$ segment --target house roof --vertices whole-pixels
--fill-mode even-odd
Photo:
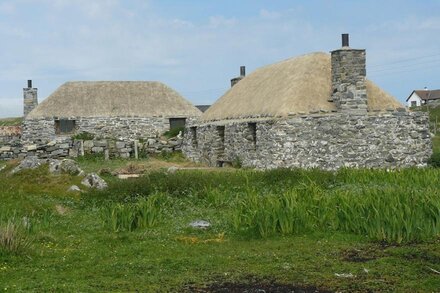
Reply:
[[[195,105],[195,107],[201,111],[201,112],[205,112],[211,105]]]
[[[406,100],[407,102],[411,96],[415,93],[423,100],[433,100],[440,99],[440,89],[434,90],[429,90],[423,89],[425,90],[414,90]]]
[[[139,81],[96,81],[92,82],[84,81],[67,82],[61,86],[33,110],[29,114],[25,119],[30,119],[54,117],[151,117],[155,116],[174,117],[179,117],[200,116],[201,112],[188,101],[175,91],[161,82]]]
[[[292,113],[308,113],[314,111],[329,111],[336,110],[334,103],[328,101],[331,96],[331,65],[330,54],[319,52],[290,59],[260,68],[244,78],[229,90],[202,115],[201,120],[208,121],[231,119],[239,119],[251,117],[285,117]],[[385,110],[391,108],[395,109],[403,106],[396,99],[368,80],[366,84],[369,110]]]

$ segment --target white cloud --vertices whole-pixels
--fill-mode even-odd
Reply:
[[[264,19],[271,19],[269,20],[279,19],[281,17],[281,13],[279,12],[274,11],[270,11],[266,9],[261,9],[260,12],[260,17]]]
[[[234,18],[226,18],[223,16],[211,16],[209,19],[209,27],[213,28],[226,27],[231,27],[235,26],[238,22],[238,20]]]

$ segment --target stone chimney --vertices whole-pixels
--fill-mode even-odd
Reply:
[[[241,66],[240,69],[240,76],[235,78],[231,79],[231,87],[232,87],[236,84],[242,79],[246,76],[245,67],[246,66]]]
[[[28,86],[27,88],[23,88],[24,104],[24,117],[26,117],[38,104],[37,92],[37,88],[32,88],[32,80],[28,80]]]
[[[338,111],[357,114],[367,114],[367,109],[366,75],[366,53],[364,49],[351,49],[349,46],[349,34],[342,34],[342,48],[331,52],[332,95],[331,100],[335,103]]]

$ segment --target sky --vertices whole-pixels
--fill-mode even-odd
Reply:
[[[195,104],[213,104],[230,86],[230,79],[238,75],[240,66],[245,65],[248,74],[260,67],[300,55],[318,51],[328,52],[341,47],[341,33],[350,33],[350,47],[367,49],[367,77],[403,102],[413,89],[440,89],[440,0],[397,1],[325,0],[292,1],[282,0],[159,0],[0,0],[0,117],[22,116],[23,91],[28,79],[33,79],[33,86],[37,88],[40,102],[66,81],[123,80],[161,81],[174,89]]]

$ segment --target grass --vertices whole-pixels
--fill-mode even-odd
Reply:
[[[0,126],[20,126],[22,123],[23,119],[22,117],[18,117],[16,118],[0,118]]]
[[[78,184],[80,179],[66,175],[50,176],[44,167],[12,176],[7,174],[15,163],[11,161],[0,174],[0,227],[6,227],[9,220],[16,224],[26,216],[33,229],[23,229],[20,235],[32,243],[15,253],[0,254],[0,290],[25,291],[121,291],[180,292],[223,282],[250,282],[257,279],[274,280],[278,283],[316,286],[334,291],[415,292],[436,292],[440,286],[439,267],[440,253],[439,225],[440,221],[439,196],[440,169],[411,169],[389,172],[382,170],[341,170],[336,173],[313,170],[274,170],[265,172],[248,170],[184,171],[169,174],[157,168],[138,179],[118,180],[107,175],[109,189],[105,191],[90,191],[80,194],[67,194],[66,189],[73,184]],[[81,168],[89,170],[127,168],[129,164],[158,165],[170,162],[158,161],[80,161]],[[191,229],[187,224],[198,219],[208,220],[213,226],[206,230]],[[351,278],[338,277],[334,274],[352,274]]]

